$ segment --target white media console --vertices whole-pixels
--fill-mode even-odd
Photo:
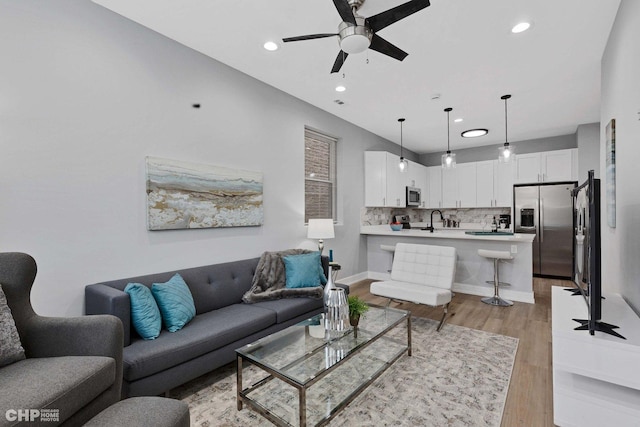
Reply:
[[[554,423],[560,427],[617,426],[640,426],[640,318],[618,294],[606,295],[602,305],[602,321],[620,327],[615,330],[626,338],[625,340],[600,332],[590,335],[588,331],[577,331],[573,329],[579,324],[571,319],[576,318],[587,319],[587,307],[582,296],[575,296],[560,287],[552,287],[552,328]]]

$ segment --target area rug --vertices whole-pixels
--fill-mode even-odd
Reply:
[[[412,357],[404,355],[399,359],[330,422],[329,426],[500,426],[519,339],[447,324],[437,333],[437,322],[427,319],[412,317]],[[236,407],[236,381],[235,364],[231,364],[196,379],[173,391],[171,396],[189,403],[192,426],[206,427],[231,426],[272,426],[270,422],[246,406],[239,412]],[[393,332],[399,339],[406,338],[406,329],[398,328]],[[296,394],[290,393],[294,403]]]

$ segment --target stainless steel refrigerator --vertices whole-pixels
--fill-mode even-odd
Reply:
[[[514,185],[514,225],[516,233],[525,233],[536,234],[533,244],[533,275],[563,277],[570,278],[572,274],[573,250],[572,238],[573,224],[573,211],[571,191],[576,185],[575,183],[555,183],[557,184]]]

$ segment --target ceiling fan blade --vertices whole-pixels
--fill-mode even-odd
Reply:
[[[331,73],[335,73],[339,71],[344,63],[348,55],[349,54],[341,50],[338,55],[334,63]]]
[[[378,14],[370,17],[367,20],[371,29],[376,32],[400,20],[431,5],[429,0],[412,0],[410,1]]]
[[[356,22],[352,9],[347,0],[333,0],[335,6],[343,21],[351,24],[355,26]]]
[[[409,54],[402,50],[374,33],[369,48],[398,60],[401,61],[406,58]]]
[[[295,37],[283,38],[283,42],[289,42],[307,40],[336,36],[339,34],[335,33],[323,33],[321,34],[315,34],[300,36]]]

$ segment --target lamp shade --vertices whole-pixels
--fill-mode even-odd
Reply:
[[[335,237],[334,230],[334,226],[333,219],[309,219],[308,226],[307,234],[307,238],[312,239],[326,239]]]

